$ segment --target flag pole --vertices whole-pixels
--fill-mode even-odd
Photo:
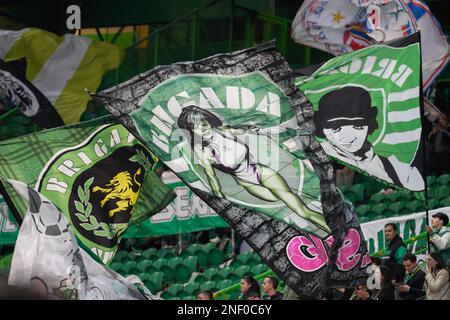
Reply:
[[[424,188],[425,186],[424,195],[425,199],[424,200],[426,216],[426,225],[429,226],[429,210],[427,177],[428,172],[427,169],[426,159],[426,155],[425,138],[426,140],[424,129],[425,128],[424,123],[425,119],[424,112],[424,103],[423,84],[422,61],[422,54],[421,33],[419,30],[418,34],[419,38],[420,58],[419,56],[420,62],[420,93],[419,91],[420,97],[420,103],[421,123],[422,127],[421,136],[421,142],[420,142],[422,150],[423,171],[424,179]],[[429,254],[431,245],[429,233],[427,231],[427,248]]]

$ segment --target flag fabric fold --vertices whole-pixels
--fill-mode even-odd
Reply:
[[[159,164],[159,159],[152,153],[124,127],[109,116],[70,126],[51,129],[0,142],[0,177],[22,181],[42,194],[55,204],[68,219],[81,246],[100,261],[107,264],[113,259],[119,242],[129,223],[137,223],[160,211],[175,198],[175,194],[162,182],[155,169]],[[27,204],[9,185],[4,186],[12,203],[11,210],[17,210],[18,214],[23,217],[27,209]]]
[[[97,262],[82,249],[78,245],[69,223],[67,219],[50,200],[24,183],[13,180],[7,180],[17,192],[28,202],[29,208],[25,216],[20,229],[13,256],[9,275],[8,284],[26,290],[28,296],[41,299],[88,300],[135,300],[158,299],[145,288],[146,295],[136,287],[132,282]],[[141,281],[137,284],[142,286]]]
[[[35,28],[29,28],[17,31],[0,30],[0,58],[8,62],[26,58],[26,77],[48,100],[54,107],[65,124],[70,124],[78,122],[90,98],[85,92],[85,88],[94,92],[100,84],[103,76],[107,71],[117,68],[121,63],[123,56],[123,51],[118,47],[110,43],[94,41],[86,37],[67,34],[61,37],[47,31]],[[59,126],[56,122],[51,127]]]
[[[364,283],[367,276],[365,268],[369,263],[366,246],[353,209],[348,203],[344,203],[334,183],[332,166],[320,145],[313,137],[312,107],[302,92],[295,87],[292,70],[271,43],[261,46],[227,54],[220,54],[194,62],[187,62],[158,67],[117,86],[94,95],[115,116],[132,132],[138,136],[175,174],[239,233],[283,280],[304,299],[320,298],[328,287],[351,286]]]
[[[446,36],[443,32],[439,23],[425,3],[419,0],[370,0],[366,1],[354,0],[305,0],[296,15],[291,28],[291,35],[294,41],[337,55],[345,54],[378,43],[383,43],[416,33],[420,30],[422,37],[422,55],[423,89],[427,89],[446,66],[450,58],[450,47]]]

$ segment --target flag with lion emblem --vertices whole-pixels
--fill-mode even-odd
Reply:
[[[175,195],[160,179],[154,170],[159,164],[158,159],[123,126],[114,122],[110,116],[70,126],[52,129],[0,142],[0,176],[25,182],[29,186],[34,188],[54,203],[67,217],[80,244],[105,264],[111,261],[115,253],[119,241],[129,223],[139,222],[150,215],[159,212],[173,200]],[[12,210],[16,210],[19,216],[24,216],[28,205],[10,186],[5,185],[7,192],[6,200],[10,199],[12,203],[8,203]]]

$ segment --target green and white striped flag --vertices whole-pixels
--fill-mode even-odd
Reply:
[[[94,41],[86,37],[67,34],[61,37],[47,31],[35,28],[28,28],[18,31],[0,30],[0,59],[11,61],[25,58],[27,63],[26,72],[26,77],[36,88],[40,90],[55,107],[65,124],[70,124],[79,122],[81,114],[83,113],[90,98],[85,92],[85,88],[94,91],[98,88],[106,71],[116,69],[122,60],[123,52],[120,48],[110,43]]]
[[[336,160],[359,171],[394,185],[413,191],[422,191],[425,187],[423,176],[424,168],[421,139],[422,135],[422,127],[421,116],[422,112],[421,85],[420,50],[419,33],[388,44],[376,45],[332,59],[320,66],[310,74],[296,79],[296,85],[304,92],[314,109],[314,120],[316,128],[316,137],[327,154]]]
[[[108,116],[98,119],[70,126],[47,130],[0,142],[0,177],[22,181],[39,192],[55,204],[67,217],[81,246],[105,264],[109,263],[113,258],[119,242],[129,223],[137,223],[160,211],[174,199],[175,195],[161,180],[155,171],[160,161],[124,127],[116,123]],[[9,184],[4,184],[7,200],[11,210],[17,210],[19,216],[24,217],[28,206],[27,202],[19,196]]]

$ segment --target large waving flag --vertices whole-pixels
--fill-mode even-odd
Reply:
[[[42,194],[60,208],[71,224],[73,231],[79,242],[87,251],[107,265],[113,258],[119,242],[129,223],[136,223],[160,211],[174,199],[175,195],[161,180],[154,170],[159,164],[159,160],[124,127],[112,121],[111,116],[70,126],[43,131],[0,142],[0,177],[22,181]],[[27,204],[10,186],[5,185],[7,192],[5,199],[10,199],[10,210],[17,210],[19,215],[23,217],[27,209]]]
[[[310,75],[297,78],[296,84],[305,94],[313,106],[316,137],[327,154],[336,160],[359,171],[405,189],[416,191],[423,191],[425,187],[422,136],[422,119],[423,109],[420,86],[421,79],[419,34],[415,34],[385,45],[376,45],[332,59],[314,70],[309,68]]]
[[[61,37],[43,30],[34,28],[29,28],[18,31],[0,30],[0,58],[8,62],[25,58],[27,63],[26,70],[26,77],[54,106],[65,124],[70,124],[79,122],[81,114],[83,113],[90,98],[85,92],[85,88],[92,91],[97,89],[105,72],[117,68],[123,57],[123,53],[121,49],[111,43],[94,41],[86,37],[67,34]],[[56,123],[52,127],[60,125]]]
[[[47,198],[24,183],[12,180],[8,180],[20,196],[25,199],[29,207],[22,223],[16,244],[10,270],[8,284],[26,290],[28,295],[34,298],[47,299],[82,300],[143,300],[156,298],[145,287],[138,291],[138,287],[143,285],[138,282],[136,287],[130,280],[124,278],[112,270],[98,263],[83,250],[79,247],[69,222],[65,215]]]
[[[375,43],[382,43],[413,34],[421,30],[422,54],[423,88],[426,89],[446,66],[450,58],[450,49],[447,38],[437,20],[433,15],[427,5],[420,0],[305,0],[299,10],[293,22],[291,34],[294,41],[337,55],[348,53],[366,47]]]
[[[303,298],[318,298],[328,286],[349,286],[364,283],[367,276],[365,269],[368,263],[367,249],[353,211],[342,199],[334,183],[332,166],[318,143],[313,139],[312,122],[312,107],[302,93],[294,86],[292,70],[272,44],[228,54],[220,54],[195,62],[180,63],[156,68],[95,96],[131,131],[140,137],[155,154],[203,200],[229,223],[262,257],[283,280]]]

